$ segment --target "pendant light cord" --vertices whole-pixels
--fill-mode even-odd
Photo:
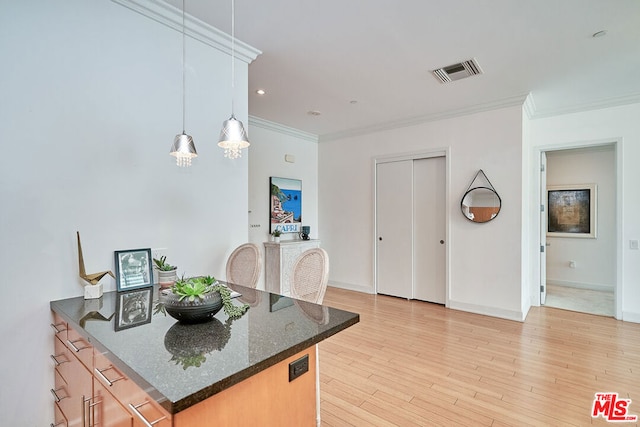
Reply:
[[[231,28],[231,39],[232,37],[231,43],[232,47],[231,64],[231,76],[232,86],[231,84],[232,90],[232,97],[231,101],[232,117],[234,117],[234,103],[235,81],[235,0],[231,0],[231,13],[232,17]]]
[[[185,48],[186,44],[185,39],[185,0],[183,0],[182,3],[182,96],[183,110],[182,114],[183,134],[185,134],[185,112],[186,106],[185,95],[185,66],[186,68],[185,59]]]

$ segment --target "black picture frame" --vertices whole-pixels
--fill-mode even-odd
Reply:
[[[145,249],[119,250],[114,252],[117,292],[153,286],[153,277],[151,251],[150,247]]]
[[[115,331],[119,331],[150,323],[152,316],[153,288],[147,287],[148,288],[136,289],[117,293],[116,298],[116,319],[114,325]]]

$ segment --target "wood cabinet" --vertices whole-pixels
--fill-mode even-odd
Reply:
[[[94,390],[90,413],[92,421],[92,426],[132,427],[133,418],[129,411],[127,411],[113,395],[109,393],[105,387],[94,377]]]
[[[55,415],[54,426],[77,427],[188,427],[196,425],[220,425],[229,426],[252,425],[281,425],[283,415],[293,426],[315,426],[315,402],[316,354],[313,348],[304,350],[261,372],[174,415],[170,414],[135,383],[112,364],[108,358],[92,346],[72,328],[67,326],[67,344],[63,343],[64,333],[56,333],[53,358],[55,365],[55,385],[52,390],[55,400]],[[308,371],[289,382],[290,364],[306,356]],[[280,398],[273,399],[274,394]]]
[[[80,296],[51,302],[54,350],[51,357],[55,364],[52,380],[55,412],[52,424],[62,427],[188,427],[212,425],[228,427],[254,425],[264,427],[290,425],[310,427],[316,425],[317,372],[315,344],[358,322],[358,314],[328,307],[316,306],[326,312],[326,321],[318,322],[294,304],[285,305],[273,313],[270,294],[261,290],[245,288],[257,293],[256,303],[245,316],[235,320],[233,327],[222,330],[204,324],[204,329],[186,324],[188,340],[184,341],[174,333],[179,325],[169,316],[152,316],[151,321],[123,331],[116,328],[118,302],[123,293],[111,292],[105,293],[98,305],[105,307],[101,314],[107,321],[85,322],[87,314],[96,310]],[[175,348],[190,350],[185,354],[202,354],[202,348],[208,356],[196,365],[176,367]],[[319,241],[296,243],[297,251],[286,251],[292,247],[282,243],[276,248],[288,254],[304,251],[304,245],[317,248]],[[218,343],[218,335],[235,343],[226,346],[227,342]]]
[[[114,397],[133,417],[133,425],[142,427],[146,426],[145,422],[156,427],[171,427],[172,423],[172,416],[135,383],[113,365],[105,355],[95,351],[95,368],[94,370],[96,381],[103,385]]]
[[[120,372],[82,336],[54,314],[54,353],[51,357],[55,364],[55,385],[51,390],[54,397],[54,426],[79,427],[146,427],[150,425],[157,427],[172,427],[172,416],[153,400],[138,386]]]
[[[68,427],[87,427],[89,420],[89,410],[90,400],[92,396],[92,377],[90,373],[65,345],[56,337],[55,349],[56,353],[53,358],[56,362],[54,388],[51,390],[54,397],[56,408],[61,414],[66,421]]]
[[[299,256],[306,250],[320,247],[320,240],[293,240],[291,241],[282,241],[278,243],[272,242],[265,242],[265,290],[272,293],[287,296],[291,296],[291,291],[290,278],[292,274],[293,265]]]
[[[279,426],[287,425],[301,427],[311,427],[316,425],[316,349],[312,347],[292,356],[273,366],[181,412],[174,415],[174,427],[204,426],[206,425],[231,427],[250,426]],[[289,382],[290,363],[303,358],[307,357],[308,371]]]

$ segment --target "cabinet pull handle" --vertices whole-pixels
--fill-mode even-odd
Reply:
[[[56,389],[50,389],[50,390],[54,397],[56,402],[60,402],[63,399],[69,397],[67,396],[59,397],[57,393],[58,391],[63,390],[63,387]]]
[[[67,342],[72,348],[75,352],[78,352],[85,349],[90,348],[90,346],[89,345],[82,347],[78,348],[75,344],[76,342],[80,342],[84,341],[81,339],[80,339],[73,341],[67,340]]]
[[[65,354],[61,354],[57,355],[50,355],[51,359],[54,361],[56,366],[58,366],[64,363],[68,363],[69,361],[70,360],[65,360],[61,362],[57,360],[57,358],[64,355]]]
[[[58,329],[59,326],[65,326],[65,324],[64,323],[60,323],[56,324],[51,323],[50,326],[54,329],[56,334],[58,334],[67,330],[66,328],[62,329]]]
[[[50,426],[51,427],[57,427],[63,425],[67,424],[66,423],[63,419],[62,421],[60,421],[55,424],[51,423]]]
[[[103,400],[96,400],[96,397],[92,397],[94,398],[89,399],[89,405],[88,403],[89,413],[89,427],[95,427],[95,426],[100,423],[96,423],[95,407],[101,404],[102,404]]]
[[[86,423],[87,421],[87,416],[88,414],[90,418],[90,415],[87,410],[87,406],[91,406],[90,405],[91,398],[86,398],[84,395],[82,398],[82,427],[91,427],[91,420],[89,417],[88,424]]]
[[[142,403],[137,405],[130,404],[128,405],[130,408],[138,417],[145,425],[147,427],[152,427],[159,422],[166,418],[166,416],[162,416],[162,417],[152,422],[147,421],[145,417],[138,410],[138,408],[148,404],[150,402],[146,401]]]
[[[121,380],[126,379],[126,377],[122,375],[119,377],[113,380],[109,380],[103,373],[105,371],[115,369],[112,365],[109,367],[101,370],[97,368],[94,369],[98,376],[102,378],[104,382],[108,384],[109,388],[110,387],[116,382]]]

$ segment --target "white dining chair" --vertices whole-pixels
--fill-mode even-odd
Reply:
[[[307,250],[300,255],[293,264],[291,278],[291,293],[294,298],[318,304],[322,303],[327,286],[329,269],[329,260],[327,252],[321,248],[313,248]]]
[[[291,282],[291,292],[294,299],[305,301],[317,304],[322,304],[328,282],[329,266],[329,258],[327,252],[321,248],[312,248],[302,253],[295,261],[292,269]],[[315,347],[316,353],[316,422],[319,427],[321,424],[320,401],[319,353],[319,349],[317,343]]]
[[[262,263],[262,257],[260,249],[257,245],[250,243],[246,243],[239,246],[232,252],[227,261],[226,268],[226,282],[251,288],[256,288],[261,273]]]

